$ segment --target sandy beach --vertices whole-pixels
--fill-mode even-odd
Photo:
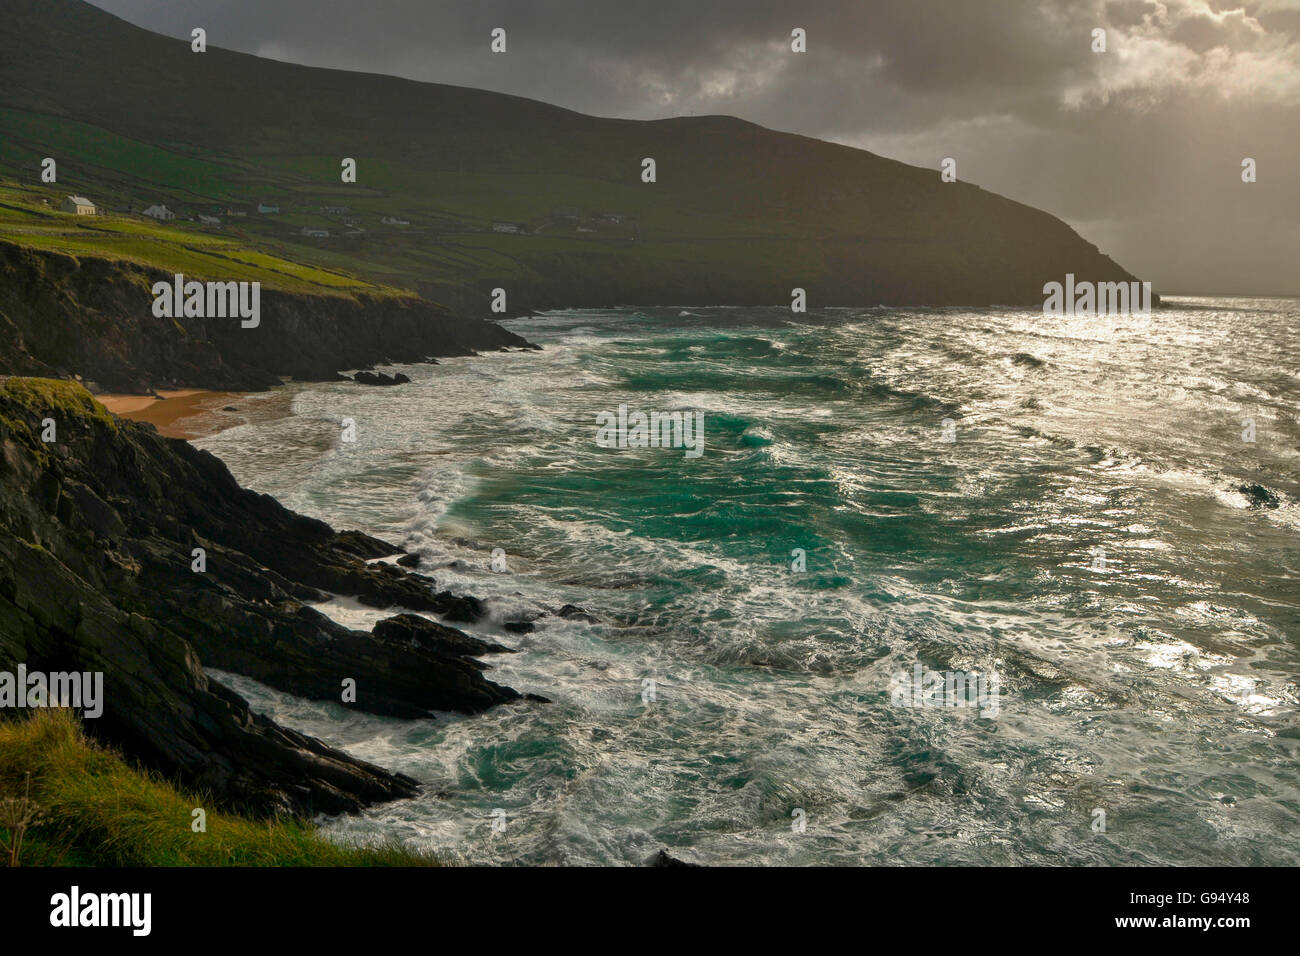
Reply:
[[[136,421],[152,423],[164,436],[189,439],[207,436],[239,422],[232,414],[229,421],[223,421],[219,416],[210,414],[230,405],[237,405],[244,393],[214,391],[198,389],[158,390],[158,397],[143,395],[102,394],[94,397],[110,411],[121,417]]]

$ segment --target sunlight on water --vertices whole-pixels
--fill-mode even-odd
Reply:
[[[198,443],[224,458],[240,481],[339,527],[363,529],[423,554],[440,586],[487,598],[493,619],[476,628],[520,652],[491,658],[494,679],[554,701],[414,722],[379,719],[285,696],[230,674],[222,677],[279,720],[425,782],[423,795],[330,825],[339,840],[391,835],[476,862],[640,862],[663,845],[703,862],[842,863],[1296,863],[1300,858],[1296,707],[1300,613],[1300,373],[1287,337],[1300,318],[1295,300],[1179,300],[1148,318],[1053,319],[1025,310],[828,310],[794,324],[785,310],[667,309],[554,313],[509,324],[546,349],[400,367],[414,383],[386,390],[335,383],[286,388],[246,402],[249,423]],[[707,450],[696,460],[673,448],[607,448],[597,445],[597,415],[625,404],[645,412],[703,411]],[[891,676],[915,667],[1000,674],[999,712],[905,707],[890,699]],[[384,614],[340,599],[321,608],[349,626],[367,627]],[[499,623],[540,615],[533,634],[506,634]],[[555,616],[566,602],[589,609],[597,622]],[[505,549],[509,573],[490,571],[492,549]],[[338,441],[343,418],[356,421],[356,442]],[[1106,832],[1093,832],[1096,809],[1105,810]]]

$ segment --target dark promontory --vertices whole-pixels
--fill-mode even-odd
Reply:
[[[205,675],[204,664],[240,673],[287,692],[391,716],[418,717],[437,709],[474,713],[521,696],[487,679],[477,657],[507,649],[402,611],[445,612],[458,620],[475,602],[434,590],[434,580],[375,560],[399,550],[361,532],[341,532],[280,506],[273,498],[240,488],[219,459],[180,440],[161,437],[152,427],[115,419],[76,383],[40,379],[0,378],[0,670],[12,673],[23,663],[29,672],[101,671],[104,675],[104,715],[84,721],[89,732],[142,763],[214,796],[218,803],[249,812],[336,813],[416,793],[416,781],[363,762],[251,712],[244,700]],[[368,633],[340,626],[308,605],[332,594],[348,595],[394,613]],[[355,681],[355,703],[343,703],[342,686]],[[202,549],[206,570],[194,571],[195,549]]]

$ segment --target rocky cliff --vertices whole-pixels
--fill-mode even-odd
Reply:
[[[414,718],[438,709],[474,713],[521,696],[487,679],[479,656],[508,650],[404,610],[424,611],[466,621],[482,613],[478,601],[437,591],[433,579],[373,560],[399,550],[360,532],[340,532],[238,485],[220,460],[179,440],[160,437],[152,427],[114,418],[76,383],[44,379],[0,378],[0,671],[101,671],[104,675],[104,715],[84,721],[89,731],[142,763],[214,795],[216,802],[248,812],[341,812],[415,793],[417,782],[363,762],[251,712],[243,699],[204,675],[204,664],[238,672],[288,692],[380,714]],[[341,627],[309,604],[338,593],[396,612],[368,633]],[[346,679],[355,681],[356,703],[341,700]],[[194,571],[196,549],[202,549],[206,570]]]
[[[262,289],[259,326],[245,329],[238,318],[155,317],[152,285],[159,280],[172,282],[172,275],[131,263],[93,257],[79,258],[0,242],[0,373],[62,377],[78,375],[108,391],[145,393],[155,388],[188,387],[254,391],[279,384],[283,375],[306,380],[332,379],[338,370],[391,362],[419,362],[427,358],[472,354],[476,351],[527,346],[527,341],[492,323],[458,318],[443,307],[414,297],[357,297],[297,294]]]

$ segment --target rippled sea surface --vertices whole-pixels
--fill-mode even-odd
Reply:
[[[520,650],[488,658],[494,679],[553,700],[415,722],[370,717],[221,675],[268,715],[425,783],[423,795],[328,825],[340,841],[392,837],[474,863],[641,863],[660,848],[702,863],[879,864],[1300,864],[1300,367],[1294,349],[1300,302],[1280,299],[1176,299],[1152,316],[1050,319],[1028,310],[830,310],[793,318],[787,310],[684,308],[561,312],[508,324],[545,349],[398,367],[415,381],[393,389],[334,384],[288,387],[240,402],[247,422],[199,443],[225,459],[238,479],[298,510],[387,538],[426,557],[440,585],[486,598],[494,620],[472,628]],[[624,404],[641,411],[702,410],[706,450],[599,448],[596,415]],[[890,698],[891,674],[925,668],[999,674],[998,710],[905,706]],[[387,615],[340,599],[322,610],[362,627]],[[499,622],[536,615],[533,634],[506,634]],[[568,602],[583,606],[597,622],[549,614]],[[356,442],[340,442],[342,418],[356,421]],[[504,549],[508,572],[490,570],[492,549]]]

